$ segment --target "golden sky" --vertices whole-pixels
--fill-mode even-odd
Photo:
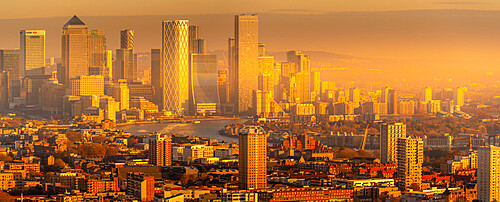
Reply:
[[[463,1],[457,0],[42,0],[0,0],[0,19],[43,17],[70,16],[77,14],[81,16],[137,15],[174,15],[197,14],[231,13],[242,12],[287,12],[309,14],[342,11],[381,11],[404,10],[433,9],[464,9],[487,10],[500,10],[500,1],[496,0],[467,0]]]

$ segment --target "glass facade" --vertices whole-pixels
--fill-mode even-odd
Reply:
[[[22,30],[20,33],[21,62],[21,71],[20,73],[23,78],[26,75],[39,75],[45,73],[45,30]]]
[[[190,57],[190,77],[191,81],[190,82],[191,104],[192,104],[190,108],[198,111],[199,106],[210,103],[213,105],[217,105],[220,104],[217,86],[218,69],[217,71],[217,59],[216,55],[210,55],[192,54]],[[212,108],[209,113],[215,113]]]
[[[163,97],[163,106],[159,108],[165,112],[169,112],[174,115],[183,115],[188,108],[189,90],[189,20],[176,20],[174,21],[164,21],[162,29],[162,67],[163,81],[162,85]]]

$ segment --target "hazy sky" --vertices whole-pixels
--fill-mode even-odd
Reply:
[[[400,10],[431,9],[466,9],[489,10],[500,10],[500,1],[496,0],[467,0],[463,1],[453,0],[448,1],[446,0],[0,0],[0,19],[43,17],[70,16],[75,14],[85,16],[136,15],[173,15],[227,13],[246,12],[287,12],[308,14],[341,11],[377,11]]]

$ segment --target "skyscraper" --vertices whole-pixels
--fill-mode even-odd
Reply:
[[[387,99],[388,110],[388,114],[397,114],[399,113],[398,110],[399,109],[398,104],[399,104],[398,91],[394,89],[390,89],[388,92]]]
[[[477,183],[477,199],[480,201],[498,201],[500,198],[500,174],[497,169],[498,167],[500,170],[500,161],[497,156],[500,156],[500,147],[492,146],[485,147],[480,147],[478,150],[478,154]]]
[[[21,64],[20,75],[22,78],[26,75],[39,75],[45,73],[45,30],[21,30],[20,35]]]
[[[160,107],[162,111],[169,112],[174,115],[180,115],[184,114],[188,107],[189,91],[189,43],[188,39],[189,31],[189,20],[175,20],[173,21],[164,21],[162,31],[162,75],[163,81],[162,85],[163,95],[163,106]]]
[[[358,103],[362,100],[361,99],[360,89],[356,87],[357,88],[351,88],[350,90],[349,97],[349,101],[356,103]]]
[[[189,28],[189,53],[198,53],[197,49],[195,45],[195,40],[199,39],[200,32],[199,31],[199,26],[195,25],[190,25]]]
[[[236,59],[235,42],[234,38],[228,38],[228,69],[227,76],[228,82],[227,80],[228,92],[228,103],[226,108],[225,109],[226,112],[229,112],[236,113],[236,106],[238,97],[237,94],[237,78],[236,63]]]
[[[267,187],[267,133],[259,126],[245,126],[241,131],[239,135],[239,174],[240,172],[239,181],[239,189],[262,189]]]
[[[117,81],[113,88],[113,96],[117,102],[120,102],[120,110],[128,109],[129,107],[129,90],[127,85],[127,81],[125,79],[121,79]]]
[[[149,141],[149,164],[160,166],[170,166],[172,162],[171,137],[165,134],[154,134],[150,136]]]
[[[107,71],[109,75],[108,76],[108,80],[111,81],[112,81],[113,73],[113,57],[112,50],[106,50],[106,67],[108,71]]]
[[[398,138],[402,138],[406,137],[406,125],[403,123],[386,123],[381,125],[380,132],[380,162],[384,164],[390,162],[397,162],[397,142]]]
[[[135,34],[134,30],[126,29],[120,31],[120,48],[123,49],[134,49],[135,45]]]
[[[0,72],[0,110],[3,111],[9,110],[9,72],[5,71],[4,70],[1,74]]]
[[[84,75],[88,75],[89,60],[88,39],[88,33],[87,26],[75,15],[65,24],[63,28],[62,39],[62,63],[61,70],[58,69],[58,74],[62,74],[61,75],[62,80],[58,82],[69,85],[70,79],[80,76]]]
[[[9,74],[9,96],[12,101],[13,96],[14,97],[20,97],[21,86],[20,73],[19,74],[20,68],[20,51],[16,49],[12,50],[0,50],[0,72],[8,72]]]
[[[235,78],[236,88],[233,96],[236,96],[236,101],[235,105],[237,113],[251,113],[252,103],[253,99],[252,98],[253,91],[258,89],[258,66],[258,17],[255,13],[251,15],[235,15],[235,66]]]
[[[137,82],[137,55],[134,51],[135,42],[134,39],[134,30],[125,29],[120,31],[120,49],[116,49],[116,58],[113,78],[115,81],[119,79],[125,79],[129,82]]]
[[[398,167],[397,171],[398,181],[398,186],[401,191],[405,191],[409,189],[420,190],[422,179],[423,150],[423,142],[421,138],[405,137],[407,138],[399,138],[397,141],[397,163]]]
[[[89,67],[106,67],[107,61],[106,39],[105,35],[103,30],[89,30],[88,36],[89,60]],[[104,76],[106,75],[101,75]]]
[[[217,89],[217,79],[218,75],[217,66],[217,59],[216,55],[192,54],[191,53],[190,58],[190,100],[190,108],[191,114],[215,114],[220,103],[219,96]]]
[[[458,87],[453,93],[453,97],[456,105],[461,106],[463,106],[465,103],[465,93],[467,92],[467,88],[463,87]]]
[[[300,51],[290,51],[288,52],[287,53],[287,61],[294,64],[295,66],[295,72],[310,71],[310,55],[302,54],[302,52]]]
[[[432,88],[428,87],[427,87],[423,90],[422,95],[422,101],[427,102],[433,100],[433,92]]]
[[[162,83],[163,83],[162,79],[161,56],[161,49],[151,49],[151,81],[155,91],[154,95],[154,99],[151,101],[155,104],[159,106],[163,106],[162,103],[163,100],[162,95],[163,91],[162,90]]]
[[[116,49],[116,58],[114,67],[113,72],[113,78],[115,81],[121,79],[125,79],[129,82],[137,82],[137,54],[133,52],[135,51],[132,49]]]

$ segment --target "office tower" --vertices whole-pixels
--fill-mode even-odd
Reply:
[[[63,110],[63,104],[65,93],[65,89],[63,85],[58,83],[56,78],[53,77],[53,78],[48,79],[50,80],[43,85],[42,84],[41,93],[41,108],[42,110],[51,114],[61,114]]]
[[[62,61],[61,72],[58,68],[58,74],[61,74],[61,78],[63,79],[58,82],[70,86],[70,80],[79,76],[88,75],[88,66],[89,68],[88,59],[89,54],[88,47],[88,33],[87,26],[75,15],[65,24],[63,28],[62,39]]]
[[[388,114],[398,114],[398,101],[399,103],[398,96],[398,91],[394,89],[390,89],[388,92],[387,96]]]
[[[74,96],[91,95],[104,95],[104,77],[100,75],[96,76],[87,76],[83,75],[77,77],[70,80],[70,85],[72,94],[70,94]]]
[[[269,93],[273,98],[274,96],[274,57],[270,56],[260,56],[262,57],[258,57],[258,87],[257,89],[261,91],[265,91]]]
[[[20,35],[21,64],[20,75],[22,78],[26,75],[39,75],[45,73],[45,30],[21,30]]]
[[[258,16],[255,14],[251,15],[235,15],[235,42],[234,40],[235,47],[235,78],[236,83],[234,96],[236,96],[236,101],[235,105],[236,109],[235,113],[251,113],[252,103],[252,97],[253,91],[258,89],[258,69],[254,67],[258,67]]]
[[[120,31],[120,49],[134,49],[135,44],[134,37],[135,33],[134,30],[125,29]]]
[[[89,62],[89,67],[106,67],[107,61],[106,38],[103,30],[89,30],[88,36]]]
[[[236,60],[235,39],[233,38],[228,38],[228,72],[227,76],[228,80],[227,84],[228,86],[228,94],[229,106],[227,107],[227,111],[230,112],[236,113],[235,108],[236,110],[235,104],[236,106],[238,96],[237,95],[237,81]],[[231,109],[231,105],[232,103],[232,107]]]
[[[151,49],[151,82],[154,87],[154,97],[152,101],[154,103],[159,106],[163,106],[162,103],[163,100],[162,95],[162,78],[161,57],[161,49]]]
[[[287,61],[294,64],[295,66],[295,72],[310,71],[310,55],[306,55],[301,53],[301,51],[290,51],[288,52],[287,53]]]
[[[465,102],[465,93],[467,92],[467,88],[463,87],[460,87],[453,91],[453,96],[455,104],[459,106],[463,106]]]
[[[9,110],[9,72],[5,71],[3,71],[0,75],[0,110],[3,111]]]
[[[154,176],[138,172],[129,172],[128,174],[127,172],[126,191],[127,195],[132,196],[137,200],[145,202],[150,202],[154,200],[155,196],[154,197],[155,191],[155,180]]]
[[[262,57],[266,56],[265,53],[265,44],[261,43],[259,43],[258,46],[258,57]]]
[[[397,163],[398,167],[397,171],[398,181],[398,186],[401,191],[407,191],[410,189],[416,190],[420,190],[422,179],[423,150],[423,142],[421,138],[405,137],[407,138],[399,138],[397,141]]]
[[[280,63],[276,63],[274,64],[273,75],[273,87],[274,85],[273,93],[274,95],[273,100],[279,102],[282,100],[282,90],[283,90],[281,86],[281,65]]]
[[[111,121],[116,121],[116,112],[119,111],[119,107],[120,107],[118,102],[116,102],[114,98],[109,96],[101,96],[100,100],[99,101],[99,107],[104,110],[104,119],[113,120]]]
[[[193,50],[192,54],[206,54],[207,50],[206,45],[206,40],[204,39],[195,39],[193,42]]]
[[[229,102],[228,76],[228,70],[226,69],[220,69],[222,70],[218,70],[218,87],[217,87],[219,95],[219,99],[221,104],[225,104]]]
[[[11,100],[15,97],[20,97],[21,87],[20,72],[19,74],[20,68],[20,51],[16,49],[12,50],[0,50],[0,72],[8,72],[9,74],[9,96]]]
[[[121,79],[117,81],[117,82],[113,87],[113,96],[117,102],[120,102],[120,111],[129,108],[129,90],[127,85],[127,81],[125,79]]]
[[[115,64],[113,70],[113,78],[115,81],[119,79],[125,79],[129,82],[137,82],[137,54],[133,52],[135,51],[132,49],[116,49],[116,57]]]
[[[149,141],[149,164],[160,166],[170,166],[172,162],[171,136],[164,134],[155,134],[150,136]]]
[[[106,66],[108,74],[108,81],[112,81],[113,79],[113,59],[112,50],[106,50]]]
[[[428,87],[427,87],[423,90],[422,94],[422,98],[421,100],[425,102],[427,102],[433,100],[433,92],[432,88]]]
[[[389,99],[388,97],[389,95],[389,90],[391,90],[391,88],[390,87],[386,87],[382,89],[381,100],[382,103],[387,103]]]
[[[263,189],[267,187],[267,133],[259,126],[246,126],[240,130],[239,137],[239,180],[239,189]]]
[[[217,79],[218,75],[217,66],[217,59],[216,55],[191,54],[189,62],[190,62],[190,96],[190,108],[191,114],[198,114],[202,115],[215,114],[220,103],[219,96],[217,89]]]
[[[321,92],[321,83],[320,72],[311,72],[311,76],[310,83],[311,81],[310,87],[311,87],[310,91],[315,94],[313,94],[312,100],[315,100],[316,96],[319,96]]]
[[[12,49],[14,50],[0,50],[0,71],[4,72],[9,72],[9,79],[12,80],[20,80],[20,76],[19,72],[20,66],[20,51],[16,49]]]
[[[26,97],[25,104],[28,105],[35,105],[35,107],[40,107],[40,92],[41,88],[45,83],[49,81],[49,78],[51,78],[51,75],[26,75],[25,79],[24,77],[23,85],[25,85],[26,89]]]
[[[296,93],[295,100],[298,103],[303,103],[312,101],[311,100],[310,83],[310,72],[308,71],[302,71],[298,73],[296,73],[295,78]]]
[[[477,180],[477,199],[480,201],[496,201],[500,199],[500,173],[495,169],[500,168],[500,162],[497,157],[500,156],[500,147],[492,146],[488,146],[486,147],[480,147],[478,150]]]
[[[380,162],[383,164],[390,162],[397,162],[397,142],[398,138],[402,138],[406,137],[406,125],[403,123],[386,123],[381,125],[380,132]]]
[[[189,28],[189,53],[198,53],[197,48],[195,46],[194,41],[200,38],[200,30],[199,26],[195,25],[190,25]]]
[[[189,31],[189,20],[176,20],[172,21],[163,21],[162,38],[162,65],[163,81],[162,85],[163,95],[163,106],[160,107],[162,111],[169,112],[174,115],[183,115],[188,106],[187,107],[189,96],[189,44],[188,39]]]
[[[349,94],[349,101],[356,103],[362,102],[361,101],[361,94],[360,89],[356,87],[357,88],[351,88]]]

